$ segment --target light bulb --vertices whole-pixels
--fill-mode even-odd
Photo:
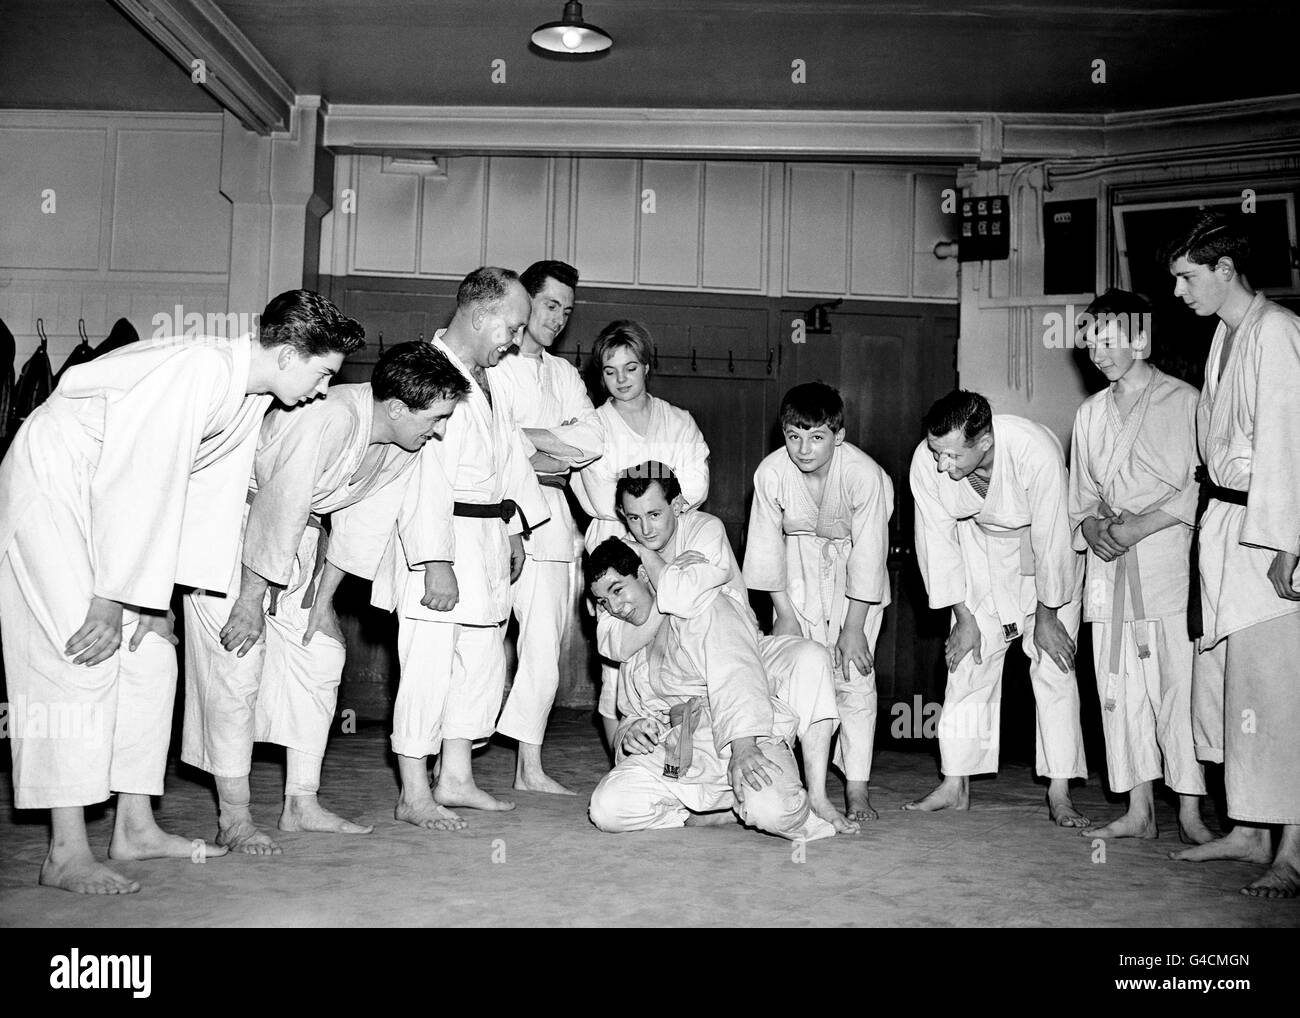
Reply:
[[[576,49],[582,44],[583,38],[581,31],[572,27],[564,30],[561,37],[562,44],[567,48],[571,50]]]

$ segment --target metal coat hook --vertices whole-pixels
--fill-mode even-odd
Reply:
[[[734,373],[735,369],[733,355],[731,350],[728,350],[728,373]]]
[[[43,350],[46,346],[48,341],[44,328],[42,318],[38,317],[36,321],[36,328],[38,336],[40,340],[40,345]]]
[[[84,318],[78,318],[78,330],[80,338],[83,344],[89,344],[89,338],[86,330]]]
[[[692,371],[697,371],[696,350],[692,346],[690,367]]]
[[[384,345],[383,334],[382,329],[378,335],[378,349],[380,357],[384,352]]]
[[[652,370],[657,372],[659,369],[659,356],[658,351],[656,348],[652,354]]]
[[[575,350],[574,359],[574,367],[581,368],[581,347],[580,343]]]
[[[768,348],[766,367],[766,374],[771,375],[773,371],[773,360],[774,352],[772,347]]]

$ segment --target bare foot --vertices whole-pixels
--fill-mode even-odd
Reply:
[[[57,861],[52,854],[47,856],[41,868],[39,879],[41,885],[83,894],[128,894],[140,892],[140,884],[118,873],[89,854],[80,852]]]
[[[395,811],[395,818],[423,829],[443,831],[457,831],[465,828],[469,825],[457,814],[430,800],[413,804],[399,798]]]
[[[901,808],[908,811],[919,811],[932,812],[950,808],[961,811],[969,810],[969,786],[965,779],[960,777],[945,777],[938,786],[924,798],[904,804]]]
[[[151,829],[114,830],[108,851],[109,858],[117,860],[138,860],[168,858],[196,859],[196,853],[200,853],[204,859],[218,858],[227,854],[228,848],[219,842],[211,846],[201,839],[191,839],[178,835],[168,834],[155,826]]]
[[[219,830],[216,840],[217,844],[237,853],[252,855],[282,855],[282,849],[273,839],[262,831],[252,822],[251,817],[238,817],[232,820],[219,822]]]
[[[1105,826],[1088,826],[1080,832],[1082,836],[1091,838],[1114,839],[1126,838],[1153,839],[1158,837],[1158,827],[1153,815],[1147,814],[1128,812]]]
[[[1056,826],[1066,828],[1086,828],[1090,825],[1088,818],[1077,810],[1068,796],[1059,796],[1049,793],[1048,797],[1049,815]]]
[[[727,826],[739,822],[737,815],[732,810],[724,810],[703,813],[689,812],[684,822],[684,826],[690,827],[695,826],[705,827],[710,826]]]
[[[1196,862],[1223,860],[1244,861],[1267,865],[1271,863],[1273,858],[1270,835],[1267,828],[1238,825],[1223,837],[1179,851],[1168,853],[1171,859]]]
[[[513,802],[496,798],[480,788],[471,780],[467,782],[453,782],[441,776],[434,788],[433,795],[436,802],[445,806],[471,808],[486,811],[512,811],[516,806]]]
[[[369,834],[374,830],[373,825],[363,825],[347,820],[320,806],[316,795],[286,796],[284,808],[279,823],[279,830],[321,833],[354,834]]]
[[[871,805],[869,797],[869,783],[864,781],[847,781],[846,786],[846,806],[845,815],[850,821],[865,822],[879,819],[879,814]]]
[[[856,834],[860,832],[860,824],[835,808],[827,796],[814,797],[810,793],[808,801],[813,814],[831,824],[837,833],[846,834]],[[872,819],[879,818],[873,811]]]
[[[1264,875],[1240,890],[1242,894],[1254,897],[1281,899],[1300,897],[1300,873],[1289,861],[1278,859]]]
[[[1180,797],[1179,822],[1179,837],[1183,843],[1191,845],[1202,845],[1214,840],[1214,835],[1204,823],[1200,814],[1200,796],[1185,795]]]
[[[562,795],[575,795],[576,793],[548,776],[542,771],[530,771],[526,773],[522,770],[517,770],[513,787],[517,790]]]

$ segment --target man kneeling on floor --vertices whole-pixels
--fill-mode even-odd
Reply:
[[[610,833],[731,822],[725,811],[734,810],[744,824],[792,840],[814,840],[835,835],[835,827],[812,812],[791,748],[801,723],[797,711],[772,694],[769,676],[759,651],[757,630],[747,612],[722,589],[702,600],[695,589],[688,592],[690,618],[673,613],[684,606],[664,602],[663,594],[671,592],[674,566],[667,566],[653,585],[636,551],[623,541],[612,537],[593,550],[588,571],[591,594],[601,609],[641,630],[645,643],[636,650],[628,640],[619,678],[620,724],[615,736],[616,764],[593,791],[588,814],[597,828]]]

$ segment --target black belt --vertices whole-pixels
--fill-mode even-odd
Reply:
[[[567,475],[563,474],[538,474],[537,479],[539,485],[559,489],[565,489],[567,482]]]
[[[533,532],[523,512],[512,499],[504,499],[496,503],[480,503],[454,502],[454,516],[469,518],[499,519],[508,524],[517,513],[523,525],[522,536],[527,537]]]
[[[1248,505],[1248,492],[1220,486],[1211,481],[1207,467],[1203,464],[1196,467],[1194,476],[1200,486],[1189,554],[1190,566],[1187,617],[1188,638],[1198,640],[1204,635],[1199,564],[1199,530],[1201,521],[1210,501],[1214,500],[1244,506]]]

